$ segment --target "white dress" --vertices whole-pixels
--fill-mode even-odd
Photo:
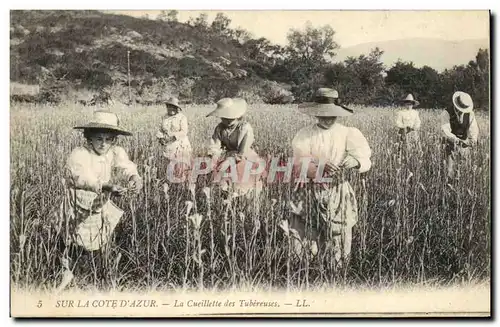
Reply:
[[[403,109],[398,111],[396,115],[396,127],[398,128],[399,136],[399,142],[403,143],[409,148],[415,148],[419,149],[419,131],[421,127],[421,122],[418,111],[413,109]]]
[[[294,160],[297,164],[302,158],[309,157],[315,166],[321,161],[328,161],[335,165],[340,166],[347,157],[351,156],[359,162],[358,173],[367,172],[371,167],[371,150],[365,137],[357,128],[347,127],[337,123],[329,129],[323,129],[316,125],[307,126],[299,131],[292,142]],[[319,217],[319,229],[322,225],[333,242],[336,260],[339,261],[342,256],[350,255],[352,237],[351,230],[358,220],[358,208],[356,196],[348,180],[342,178],[328,184],[312,184],[313,196],[313,210],[316,214],[314,218]]]
[[[175,137],[171,141],[164,145],[163,154],[168,160],[182,160],[188,163],[191,161],[192,149],[188,136],[188,123],[187,118],[183,113],[178,113],[172,116],[165,115],[157,135],[157,139],[167,139],[171,137]]]

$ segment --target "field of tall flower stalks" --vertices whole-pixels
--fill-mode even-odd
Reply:
[[[290,200],[293,189],[286,183],[269,184],[262,191],[260,205],[221,200],[219,189],[201,180],[195,188],[180,184],[170,184],[166,181],[165,164],[155,134],[165,111],[163,107],[116,107],[121,123],[134,134],[118,141],[128,152],[144,179],[144,189],[138,194],[113,199],[126,213],[114,232],[114,239],[105,252],[105,278],[96,279],[92,265],[85,265],[82,273],[75,276],[72,287],[84,290],[88,288],[137,289],[223,289],[239,287],[306,289],[324,285],[370,287],[401,284],[452,285],[489,280],[491,260],[490,187],[490,126],[488,113],[476,113],[480,130],[479,144],[472,150],[472,160],[462,166],[460,180],[447,186],[439,130],[439,110],[420,110],[423,154],[400,155],[395,144],[394,108],[355,108],[356,115],[341,119],[342,124],[358,127],[368,140],[372,150],[372,169],[361,176],[354,174],[349,178],[358,198],[359,220],[354,228],[351,261],[341,269],[334,266],[330,253],[303,251],[297,256],[292,239],[294,234],[286,222],[291,216]],[[82,134],[71,127],[85,122],[91,115],[93,108],[71,104],[54,107],[44,106],[12,105],[10,112],[10,203],[10,235],[11,281],[22,288],[51,289],[62,281],[61,253],[55,223],[63,193],[62,172],[65,161],[72,148],[84,142]],[[297,111],[295,106],[252,105],[246,117],[256,132],[255,146],[259,154],[286,157],[291,155],[291,141],[296,132],[314,120]],[[189,121],[189,136],[196,156],[206,155],[208,141],[218,120],[204,117],[214,106],[191,106],[184,109]]]

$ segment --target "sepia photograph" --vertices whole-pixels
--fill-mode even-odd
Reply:
[[[9,247],[10,317],[491,317],[492,228],[491,215],[491,11],[485,10],[73,10],[10,10],[9,156],[10,188]]]

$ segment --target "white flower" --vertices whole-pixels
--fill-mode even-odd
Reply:
[[[189,215],[192,209],[194,204],[193,203],[192,201],[186,201],[185,203],[187,206],[186,212],[186,216],[190,216]]]
[[[200,214],[195,214],[188,217],[188,219],[192,222],[194,227],[198,230],[200,228],[202,220],[203,220],[203,216]]]
[[[290,235],[289,234],[289,225],[287,220],[281,220],[279,224],[279,227],[284,231],[286,236]]]
[[[168,183],[164,183],[163,186],[163,191],[167,199],[169,198],[169,193],[168,195],[169,190],[169,186]]]
[[[298,215],[300,215],[303,209],[303,201],[300,201],[297,206],[291,201],[290,200],[289,204],[291,208],[293,214]]]
[[[296,254],[294,255],[300,256],[302,254],[302,250],[303,246],[301,241],[299,240],[301,239],[293,238],[292,240],[292,244],[293,252]]]
[[[204,187],[202,190],[205,195],[208,198],[206,199],[210,199],[211,192],[211,188],[207,187]]]
[[[260,220],[258,218],[254,221],[255,225],[255,230],[258,231],[260,229],[261,225]]]
[[[26,236],[23,234],[22,233],[19,237],[20,247],[21,249],[24,248],[24,245],[26,241]]]
[[[61,261],[61,263],[64,269],[69,270],[69,262],[68,258],[62,258]]]
[[[318,252],[318,248],[317,243],[316,241],[308,241],[308,246],[310,250],[312,257],[314,257],[316,256]]]
[[[195,194],[196,189],[196,185],[197,184],[193,183],[190,182],[188,187],[194,199],[196,192]]]

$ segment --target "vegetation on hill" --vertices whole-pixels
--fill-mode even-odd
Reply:
[[[291,30],[288,35],[288,45],[284,47],[273,44],[265,38],[256,38],[242,28],[230,29],[231,20],[220,12],[211,24],[203,14],[184,23],[177,22],[177,11],[164,12],[154,20],[85,10],[79,11],[31,11],[13,10],[11,14],[11,64],[10,81],[40,86],[39,96],[31,95],[23,100],[56,102],[70,98],[77,98],[105,90],[121,102],[151,103],[166,95],[177,95],[183,102],[210,103],[224,96],[241,96],[252,102],[281,103],[306,100],[314,88],[325,85],[338,88],[345,102],[368,105],[390,105],[411,91],[425,107],[441,107],[449,104],[452,91],[459,89],[471,93],[478,107],[487,109],[489,105],[489,54],[487,49],[478,49],[476,60],[439,73],[431,67],[416,68],[411,62],[400,62],[386,68],[380,59],[384,49],[375,48],[369,54],[356,57],[349,57],[342,62],[331,62],[339,46],[335,41],[335,30],[329,26],[315,27],[308,23],[303,30]]]

